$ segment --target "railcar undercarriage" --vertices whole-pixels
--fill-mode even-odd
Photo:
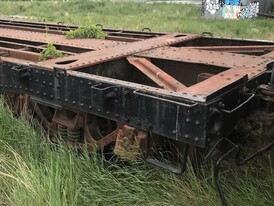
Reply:
[[[24,107],[31,108],[46,129],[52,142],[58,142],[58,137],[74,148],[79,150],[84,145],[91,152],[108,147],[117,155],[126,159],[136,159],[142,152],[148,162],[178,174],[185,170],[187,158],[190,151],[188,146],[210,150],[205,159],[214,159],[216,183],[224,206],[226,203],[218,177],[219,166],[222,160],[233,155],[238,166],[273,147],[273,131],[274,71],[274,42],[213,37],[211,33],[196,34],[176,33],[157,33],[149,31],[133,31],[110,29],[103,29],[107,34],[106,40],[90,39],[66,39],[64,32],[78,28],[75,26],[59,24],[13,21],[0,18],[0,88],[8,104],[14,113],[20,113]],[[269,140],[269,144],[246,159],[241,161],[238,146],[229,138],[234,128],[242,124],[254,131],[253,122],[258,122],[262,136]],[[49,60],[39,61],[40,52],[45,48],[48,42],[52,42],[66,56]],[[162,161],[165,149],[171,151],[164,158],[171,159],[178,163],[177,167]]]

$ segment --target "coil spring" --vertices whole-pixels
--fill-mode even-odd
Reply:
[[[70,142],[75,142],[73,143],[80,142],[81,142],[81,130],[79,129],[67,129],[67,137]]]
[[[58,124],[58,132],[61,138],[65,140],[68,138],[67,131],[67,127],[64,126],[60,124]]]

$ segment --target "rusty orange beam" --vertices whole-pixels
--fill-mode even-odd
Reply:
[[[185,48],[192,49],[206,50],[217,51],[232,52],[247,53],[262,52],[260,53],[267,51],[274,51],[274,45],[253,45],[249,46],[250,45],[246,46],[201,46],[187,47]]]
[[[155,65],[145,58],[131,57],[127,57],[128,62],[133,65],[143,73],[147,76],[159,86],[169,90],[176,91],[181,91],[185,89],[187,87],[178,81],[174,78],[165,72],[163,71]]]

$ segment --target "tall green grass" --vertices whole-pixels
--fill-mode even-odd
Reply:
[[[1,101],[0,108],[0,179],[0,203],[7,205],[171,205],[191,204],[194,201],[192,191],[184,191],[184,184],[174,175],[162,172],[139,163],[133,163],[129,166],[122,166],[114,162],[107,161],[99,154],[89,155],[84,152],[82,155],[78,155],[73,151],[61,145],[54,149],[39,130],[34,130],[31,124],[26,119],[26,117],[14,118],[10,112],[5,108]]]
[[[50,206],[65,205],[204,205],[220,205],[210,167],[204,166],[200,167],[199,173],[195,173],[191,166],[181,177],[151,166],[141,161],[125,164],[121,164],[114,160],[107,160],[100,154],[89,155],[85,152],[78,154],[64,146],[53,147],[47,140],[42,130],[35,121],[26,115],[16,118],[6,109],[1,99],[0,104],[0,204],[16,206],[27,205],[46,205]],[[273,152],[258,159],[248,166],[238,169],[234,168],[232,163],[226,163],[222,170],[222,179],[228,200],[231,205],[271,205],[274,201],[274,195]],[[36,129],[32,126],[36,124]]]

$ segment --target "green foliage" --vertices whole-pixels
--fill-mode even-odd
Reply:
[[[100,154],[89,155],[85,150],[80,155],[62,145],[55,147],[47,141],[38,123],[25,113],[18,118],[14,118],[9,110],[3,106],[3,102],[0,98],[0,205],[20,206],[25,205],[35,206],[39,205],[48,206],[55,206],[60,205],[67,206],[90,205],[112,205],[116,206],[125,205],[145,205],[149,206],[160,205],[178,205],[217,206],[221,205],[213,179],[213,173],[205,166],[199,168],[199,176],[189,164],[186,172],[181,177],[151,166],[141,161],[125,165],[115,159],[107,160]],[[229,205],[272,205],[274,201],[273,151],[268,154],[256,159],[247,166],[239,169],[233,168],[231,163],[225,163],[222,168],[221,179],[225,190]]]
[[[40,52],[39,61],[41,61],[51,59],[57,58],[60,57],[66,56],[66,55],[57,50],[55,46],[54,46],[52,42],[50,42],[48,43],[46,48],[42,50],[41,54]]]
[[[39,129],[33,130],[33,124],[38,128],[37,123],[27,115],[20,116],[19,119],[14,118],[10,112],[3,106],[3,102],[0,99],[0,204],[16,206],[28,205],[35,206],[39,205],[48,206],[67,205],[71,206],[86,205],[168,205],[180,205],[182,201],[191,204],[193,200],[188,200],[186,196],[181,195],[183,191],[180,189],[180,179],[176,180],[176,176],[155,170],[137,162],[127,166],[120,165],[116,160],[108,161],[100,154],[88,155],[85,151],[79,156],[73,151],[62,145],[55,147],[49,143]],[[172,184],[164,180],[168,177]]]
[[[79,27],[75,30],[71,30],[66,33],[66,37],[69,39],[78,38],[90,38],[101,39],[105,39],[107,35],[106,34],[102,29],[102,28],[95,26],[91,25],[89,26],[81,26]]]
[[[33,20],[52,22],[65,22],[69,24],[85,25],[86,19],[91,19],[94,24],[99,23],[104,25],[104,27],[109,28],[136,30],[141,30],[148,27],[153,31],[168,32],[201,33],[205,31],[210,31],[216,36],[244,38],[274,40],[274,25],[272,19],[258,18],[250,20],[206,20],[201,17],[201,10],[200,6],[194,5],[172,4],[161,3],[149,4],[126,1],[122,2],[106,1],[91,1],[83,0],[79,2],[73,1],[64,2],[48,1],[0,1],[0,14],[29,16]],[[28,9],[21,9],[23,7]],[[240,27],[237,29],[234,27]]]

